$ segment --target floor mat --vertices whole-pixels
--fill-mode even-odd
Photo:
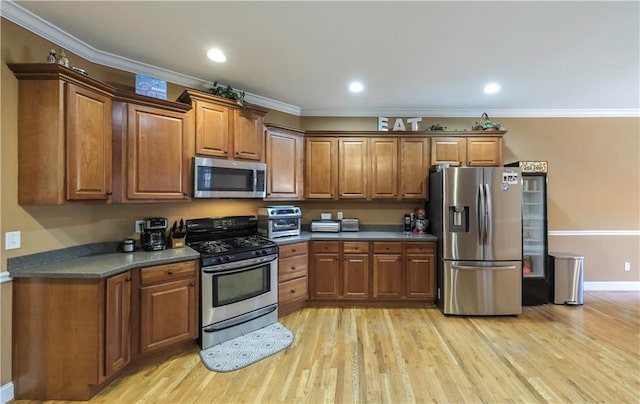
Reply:
[[[283,350],[293,343],[294,338],[292,332],[278,322],[205,349],[200,352],[200,356],[204,365],[211,370],[218,372],[227,372],[240,369]]]

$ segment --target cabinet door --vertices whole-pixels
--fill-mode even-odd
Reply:
[[[195,153],[198,154],[220,157],[228,157],[229,149],[229,134],[230,118],[229,109],[224,106],[202,101],[194,101],[195,119]]]
[[[151,352],[178,342],[197,338],[197,328],[196,283],[195,278],[186,278],[170,282],[161,283],[141,288],[140,316],[141,353]]]
[[[373,199],[381,199],[385,198],[392,199],[396,198],[398,194],[398,165],[397,161],[398,155],[398,148],[397,150],[398,140],[395,138],[370,138],[370,154],[371,158],[370,169],[370,197]]]
[[[435,137],[431,139],[431,160],[430,164],[434,165],[443,163],[447,163],[453,166],[461,166],[466,164],[466,138],[446,137]]]
[[[369,297],[369,254],[345,254],[343,261],[343,298],[364,299]]]
[[[130,323],[131,315],[131,274],[128,270],[127,272],[117,275],[111,277],[106,280],[106,312],[105,319],[106,323],[105,328],[106,332],[105,349],[105,373],[106,377],[110,376],[128,364],[131,358],[131,327]]]
[[[189,131],[185,114],[156,108],[129,104],[128,111],[127,142],[127,198],[134,200],[179,200],[188,198],[188,184],[189,162],[188,147]]]
[[[337,183],[338,157],[337,138],[307,138],[306,143],[305,176],[305,197],[309,199],[337,199]]]
[[[406,297],[409,298],[434,300],[435,296],[435,256],[432,254],[426,254],[424,255],[408,255],[406,259]]]
[[[311,284],[312,288],[312,298],[321,299],[335,299],[340,297],[340,271],[339,254],[330,253],[332,254],[315,253],[312,258]]]
[[[234,118],[233,141],[233,155],[234,159],[243,159],[263,161],[264,134],[263,131],[262,116],[251,111],[252,110],[246,109],[236,109],[233,113]]]
[[[112,182],[112,106],[111,99],[106,96],[67,82],[66,89],[67,135],[66,139],[67,159],[67,200],[101,200],[110,199]]]
[[[428,138],[400,138],[400,197],[403,199],[418,199],[423,200],[428,198],[429,148],[430,142]]]
[[[400,299],[404,293],[403,266],[401,254],[374,254],[373,259],[373,298]]]
[[[297,200],[302,198],[302,185],[303,137],[296,135],[267,131],[266,138],[267,187],[267,199],[278,199]]]
[[[368,152],[367,148],[368,144],[368,139],[364,138],[339,138],[339,164],[338,168],[339,174],[339,197],[342,199],[365,199],[367,196]]]
[[[467,139],[467,166],[502,166],[502,137],[471,137]]]

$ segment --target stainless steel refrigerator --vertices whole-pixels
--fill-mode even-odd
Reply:
[[[522,181],[520,169],[509,167],[450,167],[430,172],[430,192],[428,206],[431,233],[438,237],[437,304],[444,314],[461,315],[519,315],[522,310],[522,225],[521,191]]]

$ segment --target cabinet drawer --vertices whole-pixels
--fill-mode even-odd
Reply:
[[[373,242],[373,253],[402,253],[402,242]]]
[[[407,242],[406,245],[407,254],[424,253],[435,253],[435,243],[431,242]]]
[[[307,242],[302,243],[290,244],[287,245],[279,246],[279,258],[285,258],[293,256],[302,255],[306,255],[308,252]]]
[[[279,273],[278,278],[279,282],[283,282],[286,281],[303,276],[307,276],[307,271],[308,259],[307,255],[300,255],[287,258],[282,258],[279,260],[278,273]]]
[[[335,241],[314,241],[312,246],[313,252],[320,253],[326,252],[337,253],[339,252],[339,242]]]
[[[307,283],[307,277],[303,277],[285,282],[279,284],[278,292],[279,304],[284,304],[292,301],[301,300],[307,300],[308,296]]]
[[[144,268],[141,269],[141,283],[144,285],[160,282],[169,281],[180,278],[196,276],[198,265],[197,261],[187,261],[178,263]]]
[[[367,242],[344,242],[343,245],[343,249],[344,253],[367,253],[369,250],[369,243]]]

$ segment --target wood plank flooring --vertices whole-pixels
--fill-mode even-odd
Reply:
[[[571,402],[640,403],[640,294],[636,292],[585,292],[585,306],[570,307],[551,305],[525,307],[520,317],[445,317],[438,309],[307,308],[279,319],[295,334],[295,343],[284,351],[248,367],[231,373],[211,372],[201,364],[196,346],[164,362],[147,365],[116,380],[90,401],[97,403],[136,403],[140,402],[177,403],[272,403],[285,402],[330,403],[497,402]]]

